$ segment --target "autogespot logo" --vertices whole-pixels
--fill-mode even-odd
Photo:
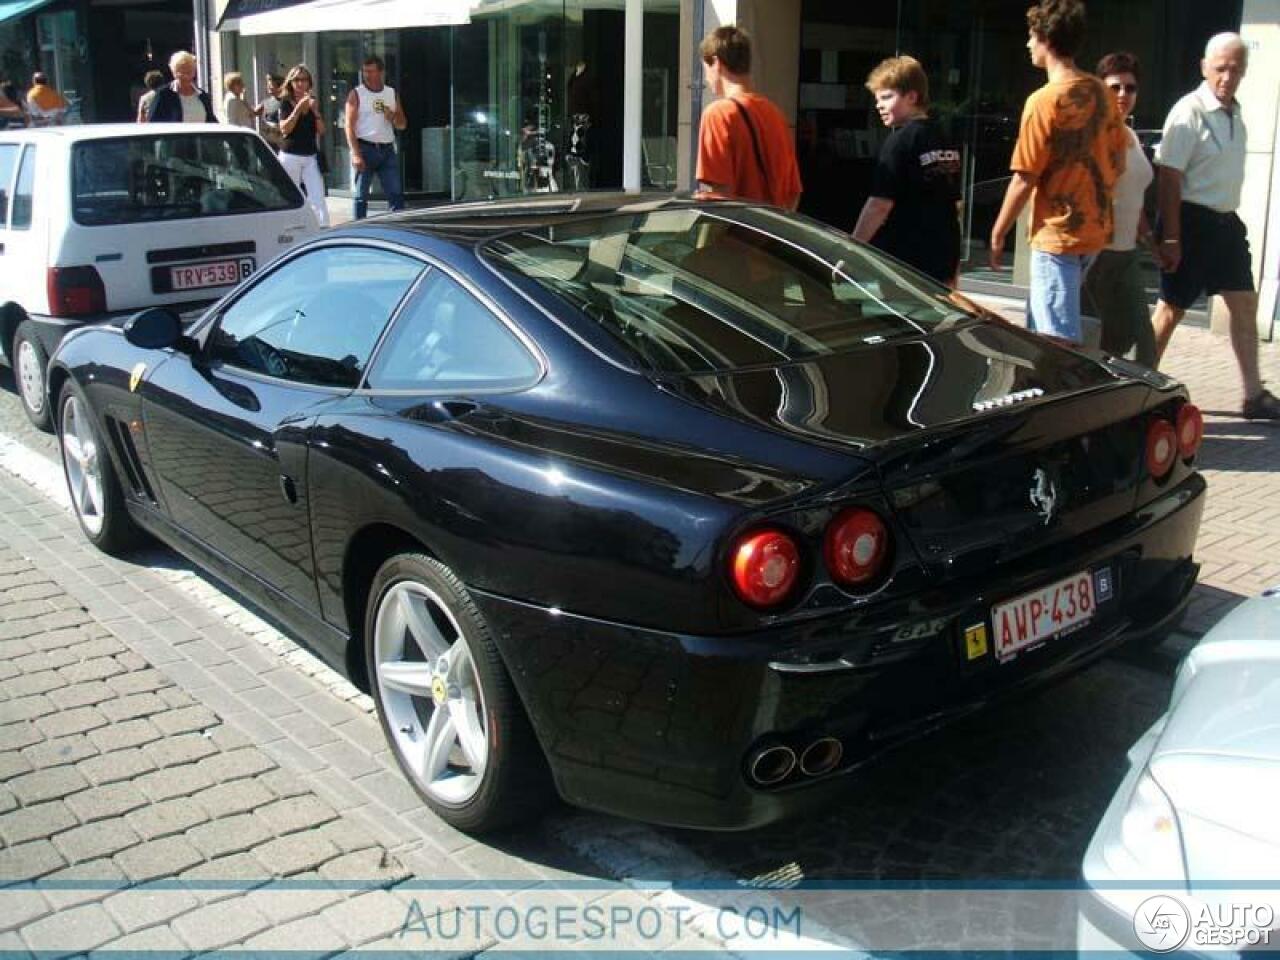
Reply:
[[[1186,908],[1178,899],[1165,895],[1155,895],[1144,900],[1136,909],[1133,926],[1135,934],[1142,945],[1155,952],[1162,953],[1177,949],[1185,943],[1191,930],[1191,918]]]

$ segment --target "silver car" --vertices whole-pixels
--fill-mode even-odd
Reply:
[[[1280,950],[1280,587],[1239,605],[1201,639],[1179,668],[1169,709],[1129,751],[1130,770],[1114,796],[1085,853],[1077,930],[1079,951],[1109,950],[1174,951],[1220,956],[1261,949]]]

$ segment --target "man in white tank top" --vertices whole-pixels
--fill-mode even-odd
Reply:
[[[345,128],[355,174],[354,219],[363,219],[367,212],[367,203],[373,177],[377,175],[392,211],[404,209],[404,201],[397,155],[395,149],[395,131],[405,129],[407,121],[403,106],[394,89],[384,83],[384,63],[378,56],[368,56],[362,66],[363,82],[349,93],[345,109]]]

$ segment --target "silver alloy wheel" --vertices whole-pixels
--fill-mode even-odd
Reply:
[[[87,531],[95,537],[101,530],[104,522],[105,497],[99,458],[101,454],[87,418],[87,412],[75,394],[69,394],[63,404],[61,419],[62,453],[74,508]]]
[[[389,737],[403,764],[426,794],[449,806],[467,803],[479,790],[490,754],[484,699],[469,645],[456,619],[439,596],[418,582],[402,581],[393,585],[383,596],[375,618],[374,649],[376,680]]]
[[[36,348],[28,339],[22,339],[18,347],[17,360],[18,380],[24,401],[32,412],[38,414],[43,411],[45,403],[45,379]]]

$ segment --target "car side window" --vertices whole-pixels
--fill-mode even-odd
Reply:
[[[29,146],[23,151],[12,203],[11,227],[15,229],[29,229],[32,222],[33,190],[37,155],[37,148]]]
[[[371,389],[394,390],[437,390],[462,388],[510,388],[528,384],[536,378],[540,368],[535,358],[514,334],[493,313],[455,281],[439,270],[430,272],[394,324],[371,369],[367,383]]]
[[[298,256],[265,276],[225,310],[212,333],[205,350],[210,361],[296,382],[331,387],[355,388],[360,381],[378,338],[395,308],[423,269],[423,263],[411,257],[380,249],[356,247],[325,247]]]
[[[4,227],[7,222],[10,197],[10,189],[13,178],[14,168],[18,157],[19,147],[14,144],[0,144],[0,228]]]

